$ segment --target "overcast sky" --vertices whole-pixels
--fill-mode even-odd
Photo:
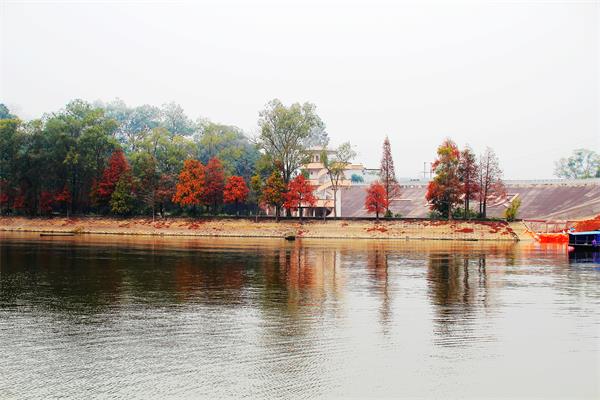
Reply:
[[[378,168],[383,138],[389,134],[398,176],[418,176],[424,161],[432,161],[436,147],[447,136],[462,146],[468,143],[479,153],[488,145],[497,151],[507,178],[551,178],[555,160],[580,147],[600,150],[599,3],[458,3],[454,5],[363,1],[310,1],[288,2],[220,1],[196,3],[93,2],[16,2],[1,0],[0,99],[25,120],[62,107],[71,99],[110,100],[119,97],[130,105],[180,103],[192,118],[202,117],[239,127],[256,135],[258,113],[270,99],[279,98],[285,103],[310,101],[316,104],[334,145],[349,140],[359,153],[358,161]]]

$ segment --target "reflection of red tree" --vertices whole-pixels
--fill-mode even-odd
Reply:
[[[381,283],[386,283],[388,278],[387,267],[387,255],[384,249],[379,245],[369,248],[367,254],[367,267],[377,281]]]

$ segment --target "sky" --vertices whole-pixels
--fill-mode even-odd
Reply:
[[[0,0],[0,100],[23,119],[39,118],[44,112],[58,111],[70,100],[80,98],[88,101],[121,99],[129,105],[179,103],[193,120],[200,117],[240,127],[250,135],[258,134],[258,112],[274,97],[287,103],[312,101],[326,125],[333,146],[349,140],[358,153],[357,160],[374,169],[379,166],[384,136],[390,137],[398,177],[422,177],[423,163],[433,161],[437,146],[448,136],[461,147],[468,144],[479,154],[487,145],[497,151],[506,179],[541,179],[553,177],[554,161],[581,147],[600,151],[600,2],[473,2],[303,1],[107,2],[41,1],[33,2]]]

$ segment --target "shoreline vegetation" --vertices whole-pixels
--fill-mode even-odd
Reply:
[[[189,218],[177,217],[162,219],[155,219],[139,217],[123,218],[81,216],[68,218],[64,217],[0,217],[0,231],[11,232],[23,232],[91,234],[169,236],[264,238],[283,238],[291,236],[296,238],[349,239],[439,240],[462,241],[509,241],[532,240],[521,222],[462,220],[343,220],[306,220],[302,223],[297,219],[283,219],[278,222],[272,219],[261,219],[257,220],[246,218]]]

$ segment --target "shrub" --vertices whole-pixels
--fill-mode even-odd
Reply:
[[[504,215],[507,221],[514,221],[517,217],[519,209],[521,205],[521,200],[518,196],[511,201],[511,202],[507,209],[505,210]]]

